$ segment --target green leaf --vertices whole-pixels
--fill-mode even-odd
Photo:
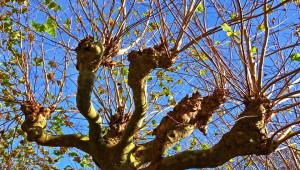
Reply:
[[[59,10],[61,10],[61,5],[59,5],[56,3],[52,1],[49,2],[49,1],[46,3],[48,8],[51,9],[52,9],[56,12]]]
[[[59,10],[61,10],[61,5],[57,5],[54,9],[55,13],[56,12]]]
[[[178,80],[177,83],[178,84],[183,84],[183,81],[182,80]]]
[[[181,149],[180,145],[178,144],[176,144],[173,148],[174,151],[180,151]]]
[[[3,79],[5,80],[2,80],[1,84],[5,86],[9,86],[7,87],[12,86],[12,82],[11,84],[8,79]]]
[[[133,33],[137,35],[141,33],[140,32],[137,28],[136,31],[135,29]]]
[[[253,54],[257,53],[257,47],[255,46],[254,45],[251,49],[251,53]]]
[[[154,79],[153,78],[152,76],[148,76],[148,77],[147,81],[150,82]]]
[[[42,64],[42,60],[43,62],[42,58],[35,57],[33,58],[34,64],[34,65],[39,66],[43,65]]]
[[[57,156],[61,155],[61,154],[60,150],[55,150],[54,149],[53,154]]]
[[[175,81],[173,80],[174,78],[167,75],[165,77],[166,82],[169,83]]]
[[[200,58],[203,60],[207,60],[208,58],[204,53],[200,53],[200,56],[197,58],[201,59]]]
[[[118,70],[117,69],[113,69],[112,71],[114,76],[117,76],[118,72]]]
[[[174,38],[170,38],[169,41],[170,42],[174,44],[175,43],[175,39]]]
[[[230,16],[231,19],[233,19],[237,18],[237,15],[235,13],[231,13]]]
[[[156,126],[156,121],[154,120],[152,120],[151,123],[152,126]]]
[[[202,144],[200,144],[201,149],[206,150],[204,149],[209,149],[211,147],[206,143]]]
[[[21,83],[19,84],[24,84],[25,82],[25,81],[24,77],[21,77],[19,81]]]
[[[232,32],[232,31],[231,27],[226,24],[227,23],[225,23],[221,25],[222,29],[227,32]]]
[[[64,24],[67,29],[69,29],[70,28],[71,22],[69,18],[65,20],[63,24]]]
[[[205,76],[207,72],[207,69],[203,68],[204,69],[200,70],[200,74],[201,76]]]
[[[123,76],[125,76],[129,74],[129,70],[123,67],[122,67],[120,71]]]
[[[163,153],[163,156],[170,156],[170,155],[167,150]]]
[[[50,0],[46,0],[43,2],[47,5],[52,1]]]
[[[48,4],[48,8],[51,9],[55,8],[56,4],[57,3],[51,2]]]
[[[77,153],[75,152],[71,152],[67,154],[72,157],[77,156]]]
[[[87,166],[88,162],[89,163],[87,159],[81,159],[81,164],[80,162],[81,167],[83,167]]]
[[[227,32],[227,36],[230,37],[238,35],[238,33],[232,31],[231,27],[229,26],[225,23],[221,25],[222,29]]]
[[[229,37],[234,36],[234,32],[227,32],[227,36]]]
[[[203,7],[202,3],[200,3],[196,10],[198,11],[196,12],[202,13],[203,11]]]
[[[47,26],[43,24],[37,23],[35,21],[31,21],[31,26],[36,30],[34,31],[41,32],[45,32],[47,30]]]
[[[152,22],[150,23],[149,24],[150,28],[149,29],[150,31],[155,30],[160,26],[160,23],[158,22]]]
[[[52,61],[49,61],[48,64],[50,67],[56,68],[57,67],[56,62]]]
[[[54,37],[56,37],[56,29],[51,28],[51,29],[48,30],[48,33]]]
[[[174,96],[170,96],[169,100],[168,98],[168,103],[171,105],[175,105],[176,104],[176,100],[172,97]]]
[[[191,146],[195,147],[197,145],[197,141],[196,137],[193,137],[190,141]]]
[[[292,62],[293,61],[300,61],[300,53],[295,53],[290,56]]]
[[[49,16],[45,24],[48,29],[48,33],[54,37],[56,37],[56,24],[54,20],[51,18]]]
[[[104,131],[103,136],[104,136],[108,133],[109,129],[110,128],[104,128]]]
[[[28,7],[30,4],[29,5],[28,0],[25,0],[22,2],[24,6]]]
[[[77,18],[76,16],[76,21],[79,23],[81,23],[82,19],[81,15],[80,17],[79,15]]]
[[[147,12],[143,12],[143,16],[145,17],[149,15],[149,14],[148,10]]]
[[[196,90],[193,86],[192,88],[192,89],[195,94]]]
[[[264,24],[260,24],[262,25],[258,25],[257,28],[259,31],[265,31],[265,27]]]

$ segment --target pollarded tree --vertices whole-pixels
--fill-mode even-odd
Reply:
[[[84,166],[92,166],[92,160],[100,169],[180,169],[218,167],[224,164],[228,168],[242,168],[246,166],[260,168],[299,167],[298,150],[299,139],[297,130],[299,107],[299,59],[299,1],[262,1],[211,1],[207,0],[171,1],[148,1],[138,0],[104,1],[86,0],[82,1],[24,0],[1,1],[1,48],[2,52],[0,69],[1,95],[1,147],[2,167],[7,168],[51,168],[65,155]],[[40,146],[52,146],[48,148]]]

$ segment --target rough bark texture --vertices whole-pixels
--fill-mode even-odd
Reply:
[[[267,136],[265,129],[266,124],[269,119],[271,105],[270,101],[263,97],[257,96],[252,99],[245,100],[245,109],[239,117],[237,122],[229,132],[225,134],[219,142],[211,148],[206,150],[186,151],[165,158],[162,156],[165,151],[182,139],[189,136],[197,128],[206,135],[207,130],[207,126],[216,110],[220,108],[226,101],[229,93],[226,89],[216,88],[213,94],[203,97],[197,92],[182,99],[161,121],[159,125],[153,132],[155,139],[149,142],[142,144],[136,144],[134,141],[134,135],[140,130],[143,119],[147,111],[147,94],[146,83],[147,77],[154,69],[159,68],[168,69],[175,61],[176,55],[165,52],[163,46],[155,46],[155,48],[148,48],[141,51],[133,51],[127,56],[130,62],[128,79],[128,83],[132,90],[135,108],[133,114],[125,114],[119,113],[113,116],[109,125],[111,129],[105,137],[101,135],[102,127],[99,113],[95,110],[91,101],[92,91],[94,84],[95,73],[101,64],[105,50],[102,44],[93,42],[89,39],[84,39],[78,45],[76,49],[77,55],[77,68],[79,72],[78,80],[77,105],[79,112],[88,120],[89,126],[89,135],[74,134],[68,135],[52,136],[45,133],[45,129],[47,126],[47,121],[54,109],[42,107],[33,102],[24,102],[21,107],[25,115],[25,120],[21,128],[27,133],[29,141],[34,141],[42,145],[51,146],[76,147],[90,154],[97,165],[102,169],[161,169],[166,170],[194,168],[216,167],[237,156],[254,154],[261,155],[266,155],[272,153],[277,146]],[[150,166],[145,168],[145,164]]]
[[[25,102],[21,104],[21,109],[22,111],[25,115],[25,120],[22,125],[21,127],[23,131],[27,133],[27,137],[28,141],[33,141],[41,145],[48,146],[74,147],[76,147],[86,152],[90,151],[89,150],[86,144],[87,144],[88,137],[80,134],[64,135],[50,135],[45,132],[45,130],[47,126],[47,121],[51,115],[52,110],[53,108],[42,107],[37,104],[38,103],[32,102]]]
[[[268,111],[265,106],[269,106],[269,101],[265,99],[257,98],[259,99],[250,100],[246,107],[244,112],[240,115],[240,119],[228,133],[226,133],[218,143],[210,149],[194,151],[185,151],[169,157],[165,158],[164,157],[161,161],[144,169],[161,169],[165,170],[170,169],[205,168],[210,168],[219,166],[223,164],[233,158],[237,156],[249,155],[253,154],[260,155],[267,155],[274,151],[276,147],[273,141],[267,138],[267,135],[265,130],[264,119],[265,115]]]

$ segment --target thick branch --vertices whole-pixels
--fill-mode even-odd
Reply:
[[[158,164],[155,166],[149,167],[145,169],[154,169],[159,170],[157,169],[169,170],[174,169],[178,170],[192,168],[211,168],[219,166],[230,160],[232,158],[236,156],[234,148],[227,145],[225,141],[220,141],[216,146],[210,149],[205,150],[189,151],[185,151],[169,157],[163,159],[160,164]]]
[[[214,90],[213,94],[208,96],[204,97],[201,104],[201,108],[198,112],[196,116],[196,119],[193,120],[193,123],[196,123],[198,129],[205,135],[207,134],[207,129],[208,125],[211,121],[213,115],[216,111],[218,109],[227,101],[227,97],[230,95],[229,90],[225,89],[218,88]]]
[[[144,167],[150,162],[151,162],[152,157],[152,153],[153,149],[154,140],[148,142],[147,143],[136,145],[134,150],[133,152],[134,154],[132,155],[136,158],[135,159],[140,163],[136,166],[138,169]]]
[[[152,152],[152,164],[162,159],[162,154],[166,151],[177,142],[184,138],[188,137],[195,129],[195,123],[191,123],[190,119],[195,119],[198,111],[201,109],[201,101],[202,99],[199,92],[195,92],[190,98],[187,96],[178,103],[173,110],[168,113],[162,120],[159,125],[155,130],[154,128],[153,134],[157,136],[155,137]]]
[[[37,144],[45,146],[60,147],[75,147],[86,152],[90,152],[90,149],[88,143],[89,137],[81,134],[57,135],[52,135],[46,134],[42,128],[38,127],[34,127],[29,130],[31,131],[27,131],[27,137],[29,141],[35,141]]]
[[[129,145],[132,143],[133,137],[135,132],[141,127],[143,119],[147,110],[147,94],[146,87],[147,77],[154,69],[159,68],[169,68],[174,62],[170,55],[170,58],[165,51],[161,51],[161,47],[160,49],[147,48],[142,51],[133,51],[129,53],[128,58],[130,62],[128,79],[128,83],[131,88],[133,92],[133,95],[135,107],[133,114],[126,128],[123,136],[120,143],[120,147],[123,148]]]
[[[212,95],[207,96],[202,99],[199,92],[194,93],[191,97],[187,96],[181,100],[175,108],[164,117],[157,128],[153,132],[156,136],[153,144],[152,157],[152,164],[162,159],[162,154],[166,151],[177,142],[187,137],[197,128],[206,135],[207,127],[211,120],[213,113],[220,107],[224,104],[229,94],[227,90],[223,89],[216,89]]]
[[[89,145],[87,144],[88,140],[88,137],[80,134],[62,135],[50,135],[45,133],[45,130],[47,126],[47,121],[50,116],[52,112],[51,108],[44,107],[40,107],[37,103],[31,102],[25,102],[21,104],[21,109],[22,111],[25,115],[25,120],[21,126],[22,130],[26,132],[28,141],[33,141],[39,144],[40,145],[46,146],[61,147],[75,147],[84,151],[87,152],[89,151]]]
[[[162,170],[197,168],[201,168],[216,167],[223,164],[233,158],[237,156],[252,155],[252,154],[263,155],[267,155],[274,151],[277,146],[272,140],[268,138],[265,129],[265,115],[266,117],[269,110],[269,101],[264,99],[255,99],[245,103],[246,107],[244,112],[240,116],[239,120],[230,131],[224,135],[220,141],[216,145],[209,149],[203,150],[189,151],[185,151],[169,157],[164,158],[160,161],[155,164],[151,164],[150,166],[144,169],[164,169]]]
[[[101,62],[104,50],[103,45],[99,43],[95,43],[87,37],[87,38],[82,40],[78,45],[76,49],[77,55],[77,63],[76,67],[79,71],[78,82],[78,89],[76,99],[78,109],[83,116],[88,120],[89,124],[89,130],[90,140],[97,142],[100,137],[101,129],[101,119],[99,114],[94,108],[91,99],[92,92],[94,84],[95,73],[99,67]]]

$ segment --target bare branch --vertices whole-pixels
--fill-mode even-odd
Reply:
[[[299,134],[300,134],[300,131],[296,131],[298,132],[294,132],[283,137],[284,138],[276,139],[275,142],[277,146],[284,142],[285,141]]]
[[[282,127],[275,132],[274,133],[274,134],[269,138],[273,140],[276,135],[280,132],[285,129],[288,129],[284,131],[286,132],[281,133],[281,135],[275,140],[280,140],[286,136],[290,131],[295,124],[299,124],[300,122],[300,118],[299,118],[294,121],[294,122]]]
[[[277,78],[264,86],[262,89],[262,93],[265,93],[272,85],[285,78],[291,75],[295,76],[295,74],[296,76],[299,71],[300,73],[300,68],[296,69],[288,73],[286,73],[282,75],[278,78]]]
[[[281,111],[284,111],[288,109],[299,105],[300,103],[300,102],[296,102],[292,104],[285,107],[283,107],[279,109],[273,111],[273,113],[277,113]]]
[[[151,14],[151,9],[149,12],[148,18],[145,25],[144,29],[140,35],[136,39],[133,43],[126,47],[126,48],[119,50],[118,51],[117,55],[122,55],[126,53],[139,42],[147,31],[148,25],[149,22],[151,17],[150,18]]]
[[[195,4],[194,5],[195,1],[194,0],[190,2],[190,6],[183,19],[181,24],[181,28],[178,35],[177,40],[176,40],[174,45],[173,47],[174,51],[175,51],[179,50],[182,40],[184,33],[188,26],[192,17],[194,14],[198,6],[201,2],[202,1],[199,1]]]

